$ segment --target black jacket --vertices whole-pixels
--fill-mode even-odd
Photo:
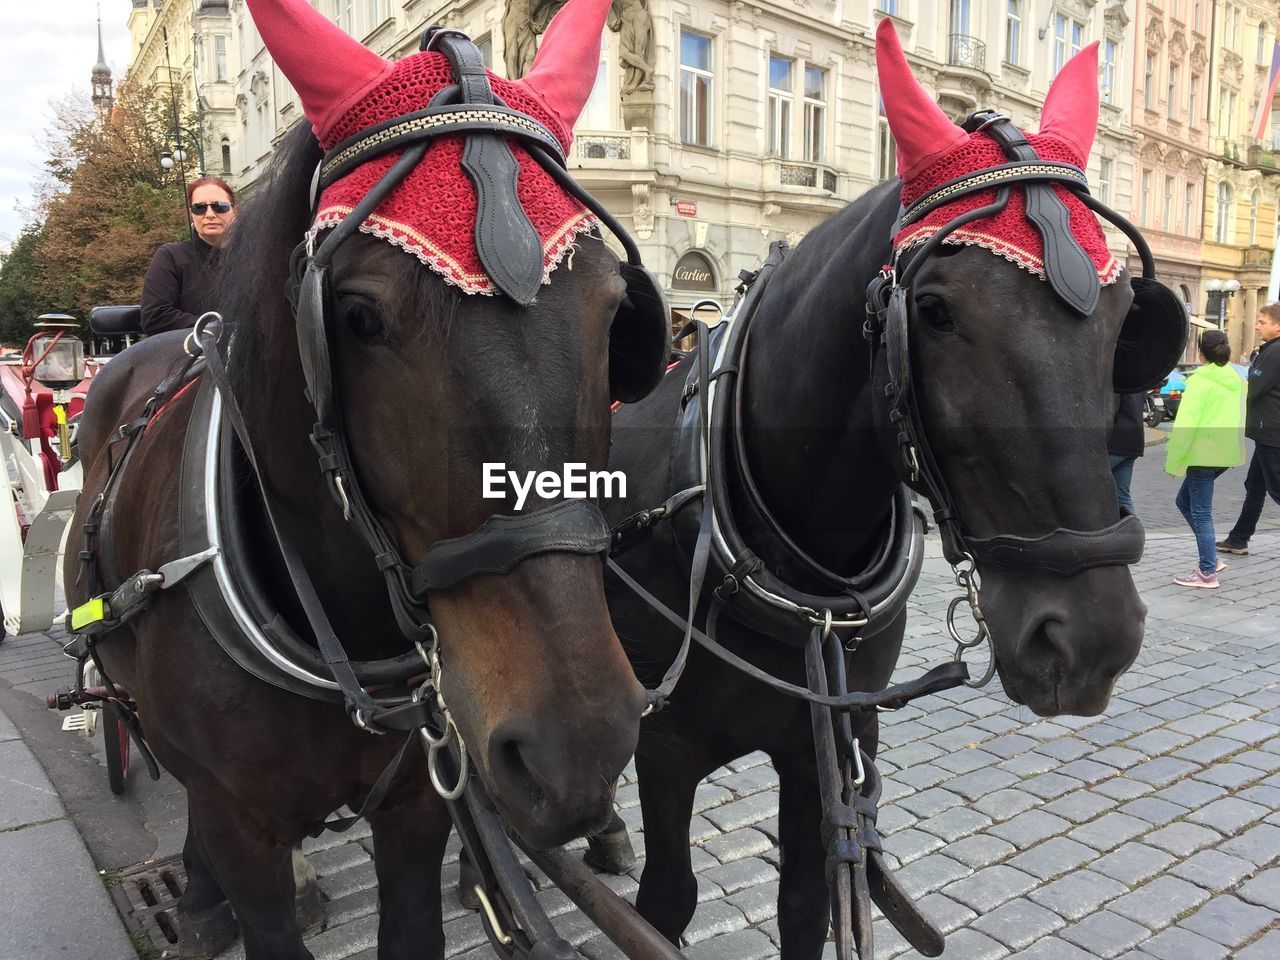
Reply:
[[[144,333],[153,334],[171,330],[192,327],[201,314],[215,307],[213,278],[219,262],[219,251],[194,235],[190,240],[164,244],[156,250],[145,276],[141,302],[141,326]]]
[[[1249,369],[1245,435],[1263,445],[1280,447],[1280,340],[1273,340],[1263,344],[1251,364]]]
[[[1112,455],[1126,457],[1139,457],[1144,455],[1145,442],[1144,419],[1144,394],[1116,394],[1117,403],[1112,430],[1108,442],[1108,452]]]

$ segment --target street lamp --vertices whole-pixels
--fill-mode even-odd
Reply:
[[[1224,329],[1226,318],[1226,306],[1228,299],[1241,289],[1241,284],[1234,278],[1226,280],[1215,278],[1205,282],[1205,289],[1210,292],[1218,294],[1218,329]]]

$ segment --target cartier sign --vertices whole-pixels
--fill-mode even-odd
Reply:
[[[704,292],[716,292],[714,273],[709,262],[702,254],[691,251],[683,255],[676,265],[672,275],[671,288]]]

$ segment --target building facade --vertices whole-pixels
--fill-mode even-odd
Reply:
[[[233,179],[237,170],[234,145],[242,141],[236,120],[235,81],[240,70],[238,54],[231,30],[229,0],[134,0],[128,24],[131,36],[131,58],[127,79],[171,90],[181,118],[194,117],[194,123],[184,123],[172,133],[171,150],[181,149],[187,158],[179,163],[187,180],[203,172]]]
[[[1270,139],[1280,132],[1275,123],[1268,124],[1266,141],[1253,137],[1260,96],[1266,91],[1280,10],[1273,0],[1218,0],[1193,6],[1202,13],[1212,7],[1209,41],[1214,54],[1210,64],[1209,155],[1206,165],[1202,256],[1205,285],[1228,286],[1226,291],[1211,291],[1205,302],[1208,317],[1220,317],[1231,341],[1234,356],[1246,357],[1257,344],[1252,324],[1259,306],[1266,302],[1270,268],[1277,237],[1277,214],[1280,177],[1275,142]],[[1273,104],[1263,105],[1264,114],[1272,116]]]

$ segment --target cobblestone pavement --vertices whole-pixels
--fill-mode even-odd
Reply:
[[[1133,490],[1149,533],[1146,557],[1133,573],[1149,609],[1145,647],[1103,717],[1041,720],[994,689],[950,691],[884,718],[881,759],[886,789],[880,824],[899,878],[929,916],[948,933],[945,960],[1122,958],[1169,960],[1275,960],[1280,954],[1280,613],[1271,596],[1280,568],[1280,518],[1270,503],[1249,557],[1232,557],[1219,591],[1187,591],[1168,582],[1194,562],[1194,542],[1171,502],[1178,482],[1162,474],[1163,448],[1155,447],[1138,463]],[[753,754],[716,773],[698,792],[693,830],[700,899],[684,953],[692,960],[762,960],[776,956],[777,780],[765,757]],[[322,838],[305,845],[329,901],[329,927],[308,942],[319,960],[374,957],[376,887],[367,828]],[[955,589],[934,544],[912,607],[906,647],[895,679],[908,679],[952,652],[940,639],[942,618]],[[468,960],[490,957],[477,916],[457,906],[453,891],[457,871],[455,842],[445,871],[448,954]],[[559,892],[543,885],[540,897],[564,935],[594,959],[619,956]],[[1242,469],[1219,480],[1216,513],[1223,533],[1239,508]],[[629,781],[619,789],[619,803],[643,858],[636,787]],[[916,957],[882,919],[877,928],[878,957]],[[643,859],[630,876],[606,879],[620,894],[633,896]],[[0,648],[0,679],[15,681],[6,646]],[[239,944],[223,956],[240,958]]]

